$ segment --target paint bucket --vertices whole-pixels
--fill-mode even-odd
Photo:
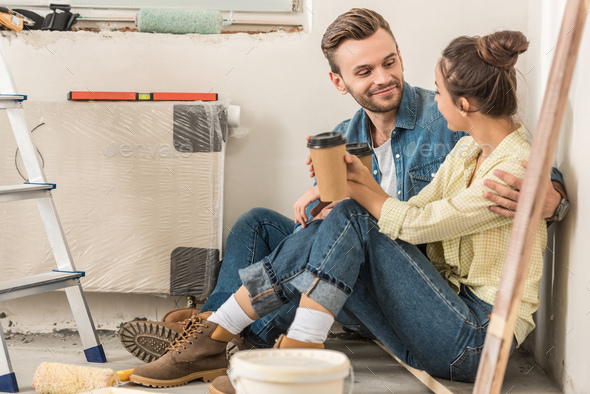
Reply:
[[[344,379],[351,374],[351,385],[349,393],[351,393],[354,380],[352,367],[346,355],[338,351],[314,349],[262,349],[260,350],[242,351],[234,354],[230,360],[230,367],[228,374],[238,394],[301,394],[342,394],[344,387]]]

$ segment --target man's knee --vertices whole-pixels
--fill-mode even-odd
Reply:
[[[350,199],[346,199],[337,204],[330,213],[330,215],[335,213],[339,215],[349,216],[353,214],[366,214],[369,212],[358,203],[354,200]]]
[[[256,229],[262,224],[268,221],[272,216],[276,214],[274,211],[266,208],[258,207],[259,208],[254,208],[246,212],[239,217],[233,227],[232,231],[244,229]]]

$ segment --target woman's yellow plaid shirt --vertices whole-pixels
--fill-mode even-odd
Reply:
[[[430,184],[406,203],[390,197],[383,206],[378,224],[381,232],[393,239],[400,239],[413,244],[427,243],[427,254],[432,263],[457,293],[461,284],[469,287],[479,299],[494,305],[513,220],[492,212],[489,208],[493,203],[484,198],[484,191],[492,191],[484,185],[484,180],[489,179],[507,184],[493,174],[493,170],[500,169],[520,178],[524,177],[523,159],[527,161],[531,146],[526,139],[526,132],[523,125],[519,125],[518,129],[508,135],[490,155],[483,161],[470,186],[468,186],[474,172],[480,148],[471,136],[463,137],[449,154]],[[543,256],[547,241],[546,222],[541,220],[536,229],[531,229],[536,235],[515,329],[515,336],[519,346],[535,326],[532,316],[539,306],[538,291],[543,268]]]

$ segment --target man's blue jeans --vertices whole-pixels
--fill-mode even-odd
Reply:
[[[417,247],[399,240],[392,240],[379,232],[376,219],[355,201],[345,200],[337,205],[323,222],[318,221],[288,237],[268,256],[238,273],[250,294],[253,308],[259,316],[266,316],[281,308],[290,308],[290,314],[297,308],[293,304],[300,294],[305,294],[336,315],[345,307],[350,311],[389,349],[407,364],[441,378],[464,381],[474,381],[490,317],[492,306],[480,300],[467,288],[462,288],[460,294],[456,294]]]

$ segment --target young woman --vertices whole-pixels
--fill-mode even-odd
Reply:
[[[243,286],[215,312],[194,317],[187,325],[183,334],[159,360],[135,369],[130,381],[151,386],[169,387],[200,378],[209,380],[226,372],[225,345],[257,318],[272,312],[293,299],[300,297],[300,306],[287,335],[279,339],[277,347],[322,347],[335,316],[343,309],[353,314],[378,339],[407,364],[442,378],[465,381],[474,381],[500,278],[503,260],[513,220],[496,214],[488,208],[494,203],[484,198],[489,180],[501,181],[495,174],[499,169],[523,177],[522,161],[528,158],[529,148],[524,127],[513,120],[517,107],[515,62],[529,44],[521,32],[503,31],[482,37],[459,37],[448,45],[435,69],[438,107],[451,130],[462,130],[471,134],[459,141],[428,186],[406,203],[388,196],[358,159],[347,155],[350,200],[340,202],[324,220],[311,222],[306,230],[290,235],[268,258],[240,271]],[[534,327],[532,314],[538,307],[538,288],[542,270],[542,256],[546,243],[546,224],[542,219],[535,230],[536,238],[514,335],[513,347],[519,345]],[[234,393],[227,378],[218,378],[212,384],[211,393]],[[427,243],[427,257],[414,245]]]

